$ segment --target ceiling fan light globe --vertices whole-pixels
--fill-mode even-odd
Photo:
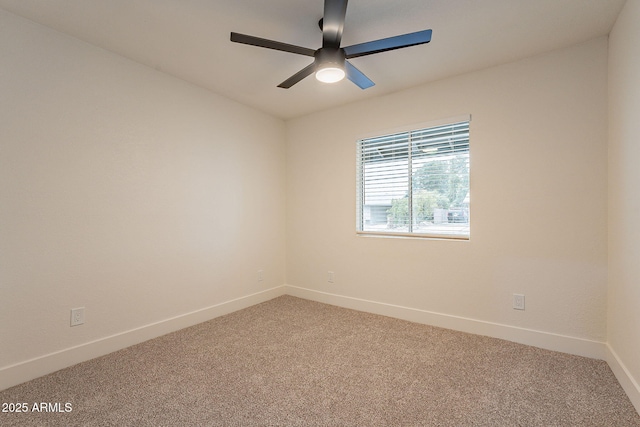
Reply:
[[[316,79],[322,82],[327,83],[334,83],[342,80],[345,76],[345,72],[343,69],[336,67],[326,67],[318,70],[315,75]]]

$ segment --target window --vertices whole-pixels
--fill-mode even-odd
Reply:
[[[468,239],[470,234],[469,213],[469,117],[454,123],[358,140],[357,145],[357,230],[359,234],[414,236],[461,239]]]

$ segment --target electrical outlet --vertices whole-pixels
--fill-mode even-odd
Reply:
[[[525,310],[525,295],[521,294],[513,294],[513,309],[520,310]]]
[[[335,281],[335,276],[333,271],[328,271],[327,279],[329,283],[334,283]]]
[[[84,312],[85,308],[83,307],[79,307],[81,308],[77,308],[71,309],[71,317],[70,326],[76,326],[84,324],[85,320],[85,314]]]
[[[258,281],[260,281],[260,282],[264,280],[264,271],[262,270],[258,270],[257,275]]]

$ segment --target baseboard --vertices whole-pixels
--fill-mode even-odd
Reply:
[[[8,366],[0,369],[0,391],[10,387],[96,357],[102,356],[117,350],[245,308],[277,297],[285,294],[338,306],[464,332],[494,337],[537,347],[588,357],[606,360],[629,395],[636,408],[640,408],[640,389],[613,351],[605,343],[467,318],[329,293],[288,285],[284,285],[225,302],[124,332]]]
[[[606,346],[607,356],[606,360],[611,369],[637,411],[640,415],[640,385],[633,377],[630,372],[622,362],[611,346],[607,342]]]
[[[315,301],[338,306],[430,325],[464,332],[493,337],[546,349],[587,357],[606,360],[606,343],[596,341],[506,325],[423,310],[334,294],[294,286],[286,285],[286,294]]]
[[[285,294],[285,286],[280,286],[224,302],[188,313],[86,343],[8,366],[0,368],[0,391],[30,380],[103,355],[194,325],[277,297]]]

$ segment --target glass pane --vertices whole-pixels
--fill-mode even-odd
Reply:
[[[413,233],[456,235],[468,236],[469,232],[469,160],[468,152],[453,155],[418,159],[413,162],[412,173],[412,201]]]

